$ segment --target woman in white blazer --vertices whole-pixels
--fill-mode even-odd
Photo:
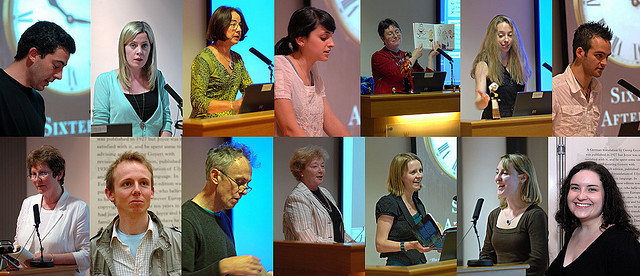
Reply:
[[[38,206],[41,221],[39,230],[44,250],[44,261],[52,261],[56,264],[74,264],[78,266],[77,275],[85,275],[89,265],[90,242],[89,237],[89,209],[87,204],[81,200],[70,195],[63,187],[65,172],[65,160],[57,149],[48,144],[30,152],[27,158],[27,168],[31,179],[39,194],[28,197],[23,202],[17,222],[14,246],[20,246],[34,254],[36,259],[40,258],[40,247],[34,225],[34,205]]]
[[[301,241],[319,243],[333,243],[356,242],[345,232],[341,214],[334,199],[326,188],[319,187],[322,183],[325,171],[323,162],[328,159],[328,153],[323,148],[316,146],[309,146],[297,149],[290,161],[290,169],[293,175],[299,183],[293,190],[285,202],[283,220],[283,229],[286,240]]]

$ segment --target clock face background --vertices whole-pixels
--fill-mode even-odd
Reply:
[[[43,0],[3,0],[1,5],[0,36],[0,67],[5,68],[12,62],[16,52],[17,44],[23,32],[30,26],[39,21],[50,21],[57,24],[73,37],[76,45],[76,52],[70,56],[68,63],[64,68],[61,80],[56,80],[39,93],[44,97],[46,117],[45,136],[87,135],[90,127],[89,119],[90,63],[90,1],[76,0],[59,0],[55,1]]]
[[[604,22],[612,31],[614,36],[611,42],[611,55],[601,77],[597,79],[602,85],[602,105],[600,127],[602,127],[604,136],[617,136],[621,122],[640,121],[640,99],[616,83],[620,78],[624,79],[636,87],[640,87],[640,38],[640,20],[640,3],[633,5],[639,1],[631,0],[565,0],[566,10],[567,34],[569,62],[573,61],[572,46],[573,34],[579,25],[589,21]],[[554,58],[561,58],[557,53]]]

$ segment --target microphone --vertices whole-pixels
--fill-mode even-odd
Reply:
[[[40,223],[40,220],[39,207],[36,203],[33,207],[34,213],[35,230],[37,234],[39,240],[40,246],[40,251],[41,255],[40,260],[34,260],[30,262],[30,266],[33,267],[53,267],[55,262],[51,261],[44,261],[44,256],[42,244],[41,239],[38,228]]]
[[[451,62],[453,62],[453,60],[451,56],[449,55],[444,51],[440,48],[437,48],[436,51],[438,52],[445,58]]]
[[[165,83],[164,89],[167,90],[168,94],[177,102],[178,106],[182,107],[183,101],[182,99],[172,87],[167,83],[166,85]]]
[[[492,260],[482,259],[481,256],[481,249],[479,236],[476,225],[479,217],[484,200],[483,198],[479,198],[477,201],[474,212],[472,218],[473,227],[475,231],[477,238],[479,249],[479,259],[475,260],[468,260],[467,265],[470,266],[492,266],[493,264]]]
[[[640,97],[640,90],[639,90],[635,87],[623,79],[620,79],[617,83],[619,84],[631,92],[638,97]]]
[[[551,72],[552,72],[552,68],[550,64],[549,66],[549,64],[545,62],[544,64],[543,62],[543,67],[545,68]]]
[[[272,61],[265,56],[257,50],[254,48],[252,47],[248,50],[269,66],[273,66]]]
[[[33,205],[34,217],[35,227],[38,228],[41,221],[40,220],[39,210],[39,206],[36,204]]]
[[[474,212],[472,217],[474,225],[477,221],[479,217],[484,200],[483,198],[479,198],[477,201]]]
[[[454,201],[457,201],[457,195],[454,195],[453,198]]]

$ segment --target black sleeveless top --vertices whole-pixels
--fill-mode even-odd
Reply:
[[[503,76],[503,84],[499,86],[498,90],[496,92],[500,101],[498,101],[499,108],[501,117],[511,117],[513,113],[514,106],[517,93],[524,90],[524,85],[516,83],[511,77],[509,72],[502,66]],[[492,106],[491,101],[483,111],[482,115],[482,119],[492,119]],[[493,81],[487,78],[487,93],[489,93],[489,86]]]

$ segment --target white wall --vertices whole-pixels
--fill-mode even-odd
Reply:
[[[157,60],[157,67],[163,74],[167,83],[181,96],[182,80],[182,56],[183,51],[182,42],[182,1],[162,0],[138,0],[134,1],[120,0],[93,0],[91,4],[91,104],[93,108],[93,96],[95,80],[99,74],[118,68],[118,41],[121,30],[130,21],[146,21],[151,27],[156,38]],[[179,113],[177,106],[174,100],[170,97],[171,118],[174,124]],[[179,137],[182,132],[173,130],[174,136]]]
[[[206,45],[206,31],[207,27],[206,4],[205,0],[190,0],[188,1],[183,1],[182,14],[182,45],[183,49],[182,54],[182,86],[184,105],[184,112],[186,119],[190,116],[192,109],[190,102],[190,94],[191,66],[194,58]]]
[[[485,0],[481,1],[461,1],[461,90],[461,120],[479,120],[483,111],[476,109],[474,102],[475,94],[475,82],[470,76],[470,74],[475,57],[479,50],[488,25],[492,18],[499,14],[504,14],[512,18],[517,25],[524,44],[530,66],[535,69],[535,23],[534,0],[513,0],[509,1],[499,0]],[[534,75],[529,81],[525,90],[535,89],[536,78],[534,69]]]

